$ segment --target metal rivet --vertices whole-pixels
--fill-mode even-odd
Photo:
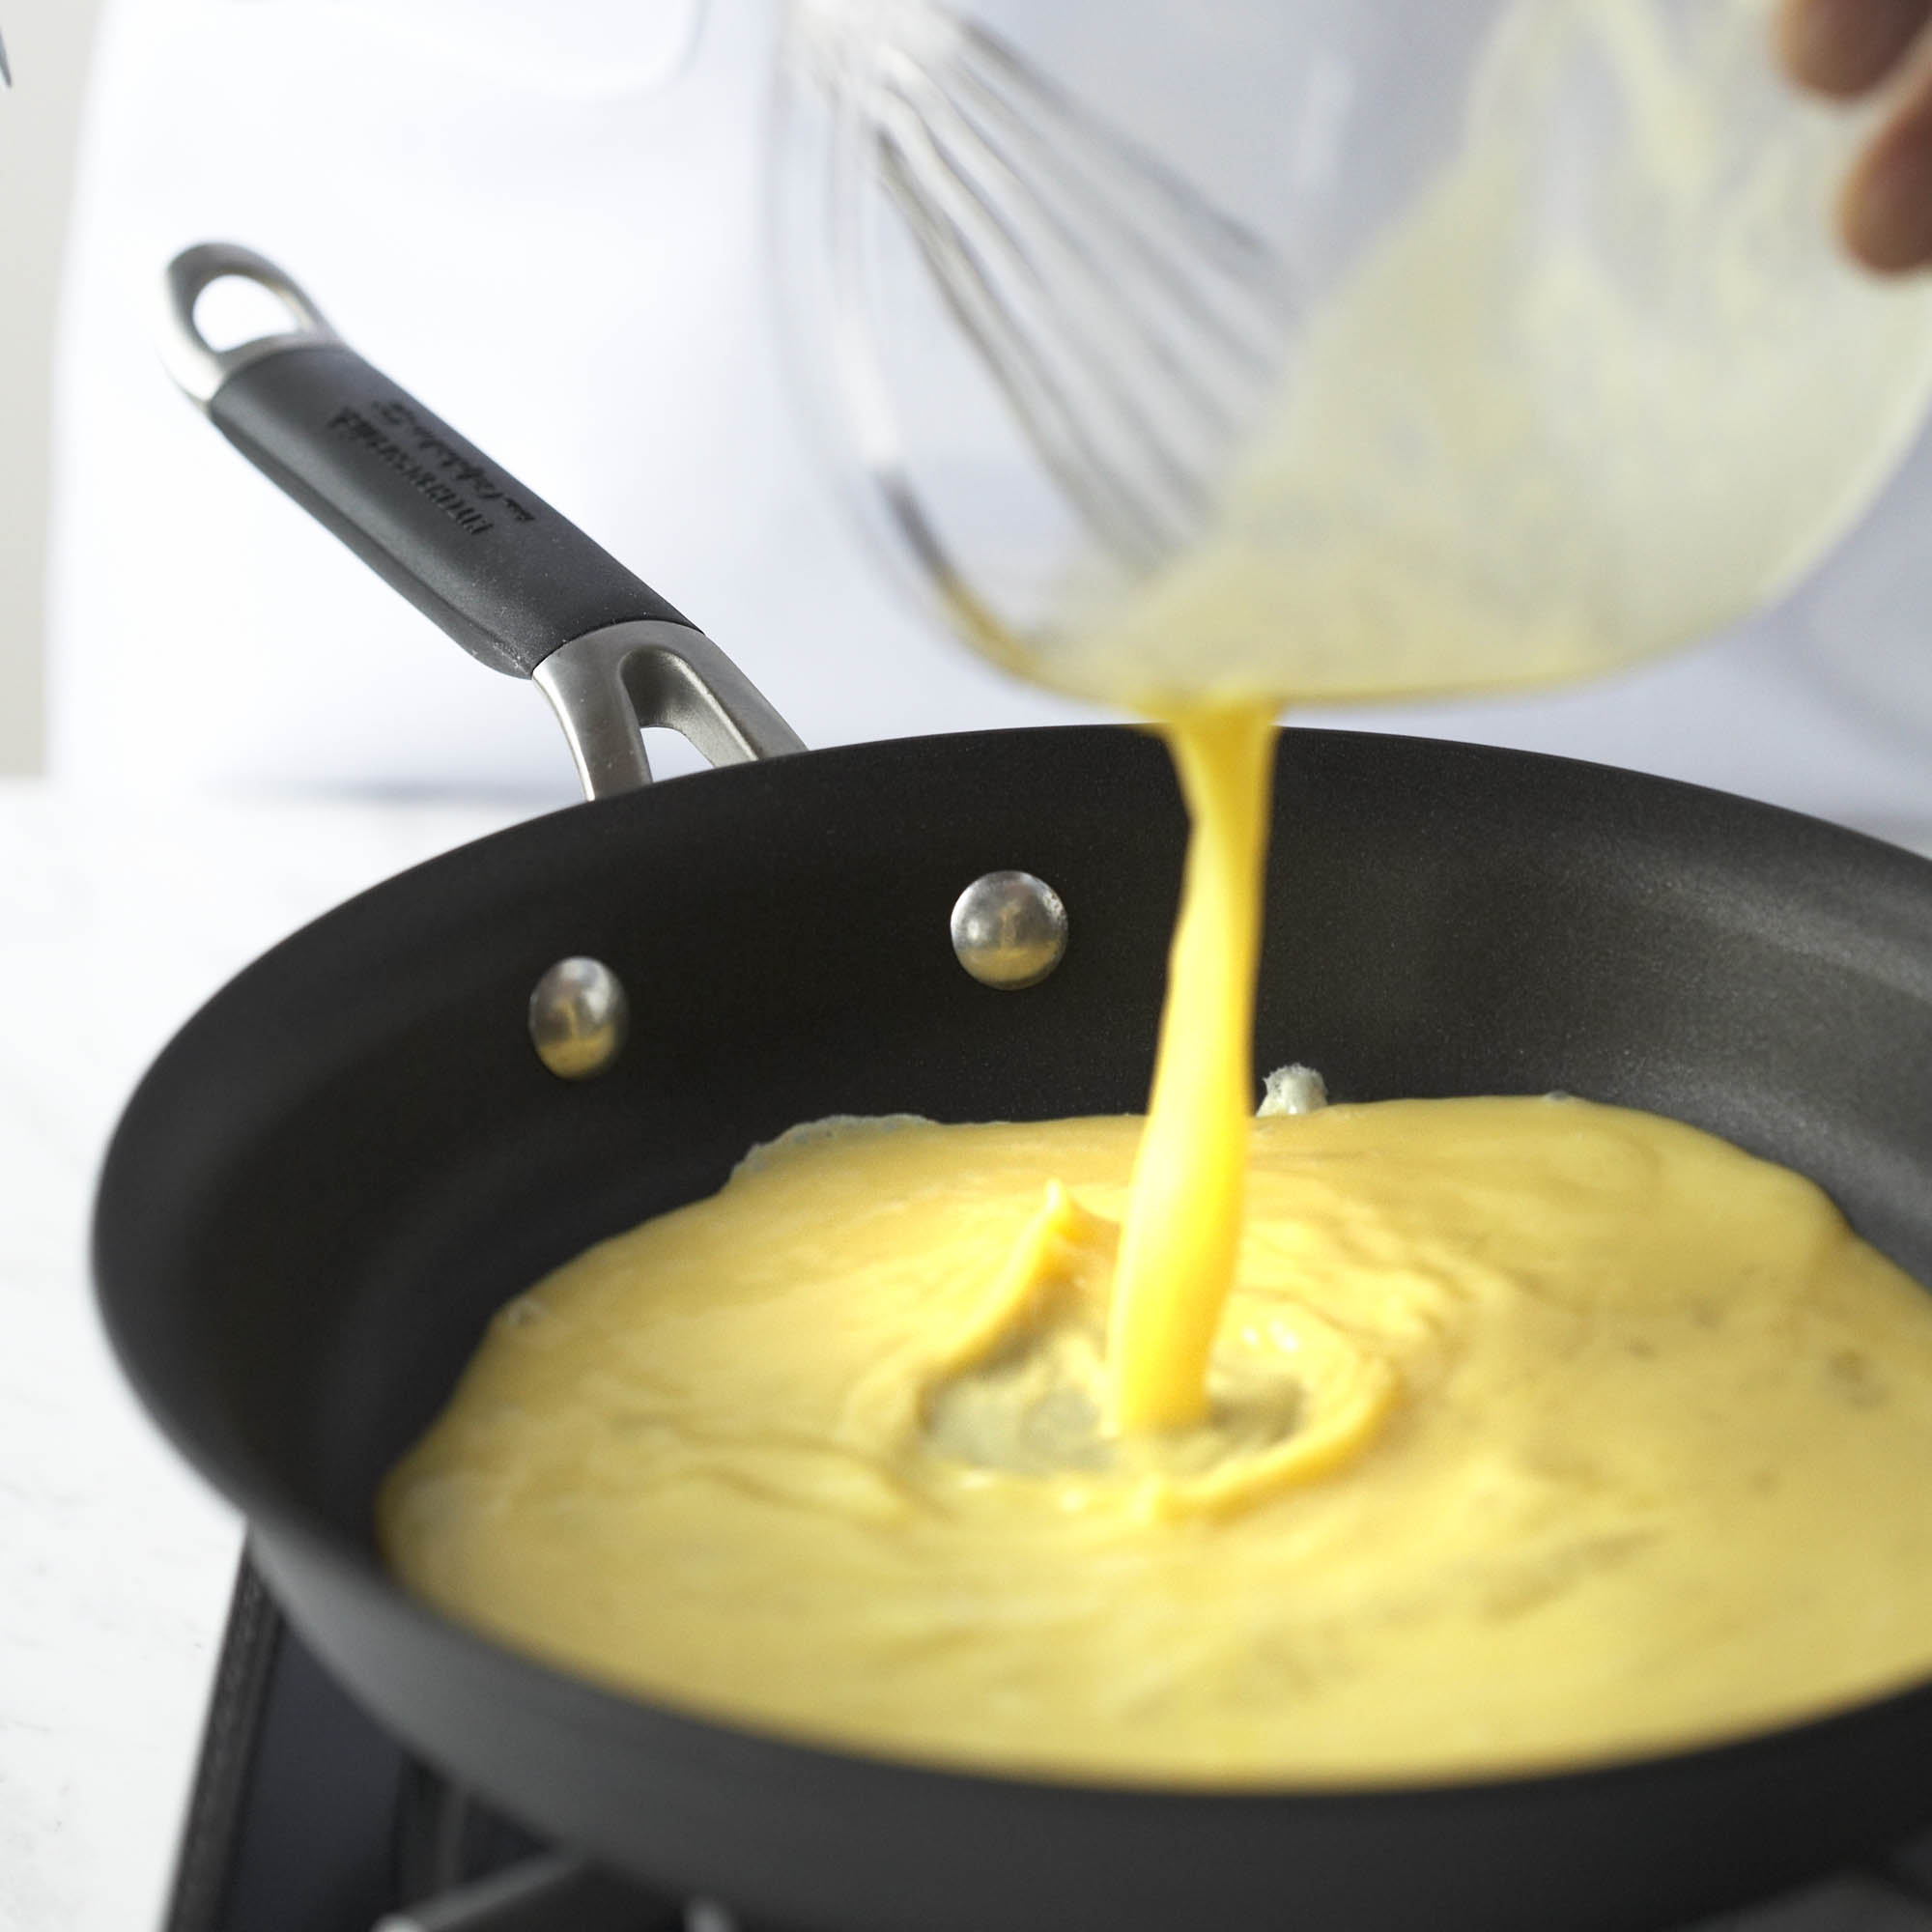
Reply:
[[[970,884],[954,903],[951,920],[952,944],[962,966],[979,982],[1003,990],[1019,990],[1037,984],[1055,970],[1065,952],[1068,936],[1068,918],[1059,895],[1043,881],[1025,871],[1002,870],[987,873]]]
[[[574,956],[558,960],[538,980],[528,1002],[528,1029],[537,1053],[547,1069],[561,1078],[578,1081],[605,1072],[621,1052],[628,1032],[628,1000],[622,984],[608,966],[591,957]]]

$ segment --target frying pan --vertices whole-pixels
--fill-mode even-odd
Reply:
[[[536,677],[559,711],[593,800],[453,852],[344,904],[243,971],[164,1050],[126,1109],[100,1179],[94,1249],[102,1310],[125,1369],[179,1448],[247,1515],[261,1571],[316,1653],[395,1735],[535,1828],[614,1870],[717,1898],[765,1922],[860,1932],[1137,1932],[1197,1924],[1321,1932],[1605,1932],[1673,1923],[1862,1855],[1932,1817],[1932,1687],[1722,1747],[1535,1776],[1403,1788],[1182,1792],[979,1775],[832,1749],[596,1689],[471,1634],[400,1593],[375,1556],[370,1501],[379,1476],[434,1415],[495,1306],[585,1244],[717,1187],[751,1143],[825,1114],[912,1111],[950,1121],[1135,1110],[1145,1097],[1185,826],[1160,747],[1124,727],[962,735],[799,754],[783,724],[695,628],[437,418],[342,346],[299,291],[259,256],[213,246],[172,268],[172,366],[229,439],[487,663]],[[1680,1117],[1815,1177],[1865,1236],[1922,1280],[1932,1278],[1932,865],[1841,830],[1694,788],[1546,757],[1366,734],[1287,731],[1281,738],[1257,1064],[1311,1063],[1342,1099],[1562,1090]],[[1031,991],[994,992],[962,973],[948,943],[948,909],[969,880],[1014,867],[1059,890],[1072,927],[1065,963]],[[526,1003],[554,961],[601,959],[629,993],[629,1042],[598,1078],[560,1080],[532,1050]],[[297,327],[219,355],[193,329],[194,297],[218,274],[247,274],[284,295]],[[638,717],[674,722],[733,767],[645,788]]]

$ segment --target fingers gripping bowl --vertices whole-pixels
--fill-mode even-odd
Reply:
[[[1132,732],[1078,731],[935,740],[782,758],[578,808],[466,849],[356,900],[266,956],[183,1032],[132,1101],[103,1175],[96,1248],[104,1312],[130,1375],[185,1451],[247,1511],[268,1578],[323,1657],[404,1738],[538,1827],[625,1870],[691,1887],[780,1921],[898,1927],[1169,1925],[1212,1912],[1236,1924],[1513,1927],[1670,1922],[1883,1841],[1919,1819],[1932,1694],[1920,1690],[1744,1744],[1520,1780],[1236,1794],[959,1775],[720,1725],[569,1680],[440,1621],[397,1591],[374,1557],[368,1509],[379,1476],[430,1418],[493,1309],[588,1241],[715,1188],[749,1144],[825,1114],[917,1111],[944,1121],[1123,1111],[1143,1098],[1182,827],[1159,749]],[[1613,772],[1468,748],[1341,734],[1287,733],[1282,741],[1258,1055],[1319,1065],[1341,1098],[1566,1090],[1677,1115],[1811,1175],[1878,1246],[1921,1279],[1932,1272],[1932,1106],[1918,1071],[1932,1051],[1932,875],[1909,856],[1766,809]],[[964,883],[1004,867],[1048,879],[1065,902],[1074,937],[1059,972],[1021,996],[977,986],[950,956],[946,916]],[[631,1040],[599,1079],[558,1082],[532,1052],[524,1009],[544,970],[570,954],[605,960],[630,994]],[[400,521],[424,492],[383,460],[355,471]]]

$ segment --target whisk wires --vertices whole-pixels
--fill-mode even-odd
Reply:
[[[994,32],[927,0],[809,0],[800,13],[806,43],[847,151],[864,148],[951,313],[1009,406],[1027,441],[1097,541],[1131,572],[1145,572],[1192,541],[1208,519],[1226,462],[1278,374],[1292,320],[1279,266],[1263,243],[1143,146],[1100,120]]]

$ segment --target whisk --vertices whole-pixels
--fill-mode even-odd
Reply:
[[[790,49],[823,90],[841,149],[871,169],[907,227],[946,304],[1009,403],[1025,438],[1097,542],[1128,571],[1143,573],[1190,543],[1208,520],[1225,461],[1277,380],[1293,319],[1281,267],[1264,243],[1145,148],[1091,112],[993,31],[931,0],[796,0]]]

